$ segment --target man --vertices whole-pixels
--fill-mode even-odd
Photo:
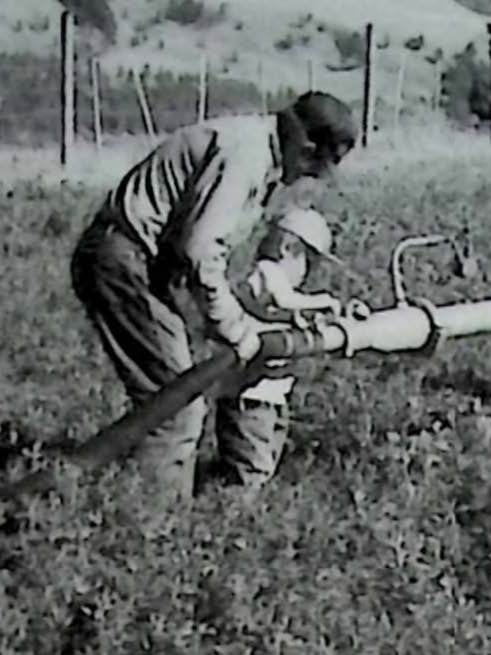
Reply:
[[[269,117],[245,116],[221,119],[179,129],[125,175],[79,241],[72,260],[73,289],[85,307],[133,403],[139,404],[193,364],[185,313],[179,306],[179,290],[183,282],[205,318],[210,335],[231,345],[244,364],[253,359],[260,346],[259,336],[226,278],[227,264],[231,243],[246,219],[252,225],[262,219],[273,189],[279,185],[291,186],[304,177],[323,180],[355,144],[357,132],[349,107],[337,99],[324,93],[309,93],[299,97],[293,105]],[[191,496],[196,452],[207,408],[202,396],[145,439],[137,454],[145,480],[158,482],[165,491]]]

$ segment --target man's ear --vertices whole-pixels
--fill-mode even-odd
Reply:
[[[277,116],[278,134],[281,149],[284,154],[286,145],[294,144],[300,152],[304,148],[315,148],[315,144],[309,139],[304,126],[295,112],[291,108],[287,108],[278,112]]]
[[[290,249],[290,244],[288,240],[289,239],[282,239],[279,245],[279,251],[280,257],[283,257],[289,253]]]

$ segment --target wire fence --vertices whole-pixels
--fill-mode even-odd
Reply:
[[[94,142],[99,149],[112,137],[146,133],[151,141],[179,126],[219,116],[240,113],[267,113],[283,107],[299,94],[308,90],[326,90],[351,104],[362,126],[366,145],[372,132],[380,128],[390,127],[396,130],[411,116],[427,122],[441,115],[443,52],[429,52],[413,42],[394,49],[387,35],[379,33],[376,26],[362,26],[358,32],[339,34],[335,41],[336,57],[331,49],[309,49],[306,42],[303,49],[285,39],[273,44],[278,55],[272,63],[267,53],[214,55],[205,50],[196,60],[195,73],[167,70],[153,61],[114,68],[107,67],[105,62],[78,56],[73,64],[73,80],[68,78],[67,60],[72,50],[63,39],[74,39],[69,15],[65,12],[60,35],[60,54],[43,58],[27,55],[0,54],[0,139],[2,143],[41,147],[48,143],[61,143],[65,149],[71,145],[70,131],[76,141]]]

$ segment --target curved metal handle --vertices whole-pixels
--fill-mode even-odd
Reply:
[[[391,270],[393,287],[396,305],[399,306],[407,306],[409,303],[404,289],[403,280],[403,275],[401,262],[403,253],[408,249],[413,247],[430,246],[438,245],[448,241],[448,237],[441,235],[427,235],[429,236],[410,237],[404,239],[398,243],[393,252],[391,263]]]
[[[435,234],[424,236],[406,238],[398,243],[393,252],[391,263],[391,267],[392,281],[396,306],[408,306],[409,304],[403,285],[402,256],[406,250],[413,247],[432,246],[446,243],[450,245],[454,253],[455,259],[455,265],[454,270],[459,277],[471,278],[477,274],[478,266],[476,259],[470,253],[466,253],[460,246],[454,237],[447,237],[443,235]]]

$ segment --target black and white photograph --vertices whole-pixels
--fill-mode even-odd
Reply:
[[[491,655],[491,0],[94,0],[0,0],[0,655]]]

